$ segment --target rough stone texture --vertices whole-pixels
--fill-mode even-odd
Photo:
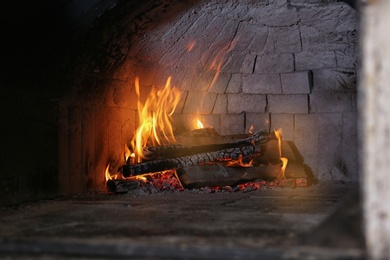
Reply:
[[[215,114],[225,114],[227,113],[228,97],[227,99],[228,95],[226,94],[219,94],[217,97],[212,113]]]
[[[183,113],[208,114],[211,114],[217,95],[217,94],[205,92],[189,92],[188,96],[187,97],[183,111]]]
[[[339,91],[352,90],[356,90],[356,70],[350,69],[324,69],[320,70],[313,70],[313,80],[314,90],[334,90]]]
[[[273,73],[292,72],[294,69],[294,59],[292,54],[275,54],[271,55],[259,55],[256,60],[255,71],[255,73],[259,74],[264,73]]]
[[[293,141],[294,139],[294,115],[292,114],[281,114],[273,113],[271,116],[271,130],[277,130],[281,128],[282,132],[283,140],[289,141]]]
[[[357,112],[352,112],[350,113],[343,113],[342,134],[343,132],[342,145],[342,159],[343,171],[346,176],[348,180],[359,181],[359,172],[358,165],[359,167],[358,158],[358,154],[355,152],[358,150],[357,133],[358,133],[357,126]]]
[[[271,113],[286,113],[290,114],[303,113],[308,113],[309,108],[308,107],[308,95],[268,95],[268,111]]]
[[[310,74],[307,70],[302,72],[298,72],[281,74],[281,80],[283,92],[283,94],[309,94],[311,90]]]
[[[295,69],[299,71],[302,70],[310,70],[326,68],[332,68],[337,67],[336,61],[336,57],[334,51],[325,51],[309,52],[303,51],[305,52],[297,53],[295,55]]]
[[[265,112],[266,102],[266,96],[264,95],[250,94],[228,94],[228,113],[237,114],[243,112],[254,112],[252,113],[261,112],[259,113]]]
[[[352,112],[352,93],[344,91],[314,91],[310,96],[310,110],[312,113],[331,112]]]
[[[364,214],[364,225],[368,254],[371,259],[386,259],[390,258],[390,209],[385,202],[390,200],[390,191],[387,180],[389,175],[390,161],[390,154],[389,149],[390,145],[390,123],[389,119],[390,115],[389,103],[390,97],[390,90],[388,86],[390,66],[390,39],[388,33],[383,33],[390,24],[390,2],[385,0],[380,0],[376,1],[369,1],[362,9],[364,17],[362,24],[364,31],[364,36],[362,44],[362,51],[364,60],[362,72],[362,80],[359,85],[360,97],[360,110],[362,114],[360,125],[360,139],[361,149],[360,153],[364,196],[363,206]]]
[[[235,134],[239,133],[243,133],[245,132],[244,123],[244,115],[242,114],[226,114],[220,116],[221,121],[221,129],[220,134],[223,135]]]
[[[252,94],[281,94],[282,90],[280,76],[279,74],[253,74],[249,75],[243,75],[242,80],[242,91],[243,93]]]
[[[252,125],[254,126],[253,132],[264,131],[269,131],[270,129],[270,115],[267,113],[246,113],[246,127],[244,131],[245,133],[249,133],[249,130]]]

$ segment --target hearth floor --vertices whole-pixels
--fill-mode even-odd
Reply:
[[[355,235],[356,230],[351,230],[351,223],[357,220],[356,216],[344,209],[351,208],[345,203],[356,188],[356,185],[338,184],[318,184],[305,188],[266,188],[249,192],[217,193],[208,194],[197,191],[186,191],[139,196],[129,195],[87,194],[44,201],[27,203],[17,206],[0,208],[0,258],[19,259],[97,259],[128,258],[158,259],[364,259],[364,251]],[[341,209],[343,213],[336,217],[336,226],[324,227],[324,223],[333,223],[328,216]]]

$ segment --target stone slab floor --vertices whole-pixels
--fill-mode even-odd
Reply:
[[[216,193],[211,194],[188,190],[179,192],[137,196],[131,195],[87,194],[44,201],[26,203],[16,206],[0,208],[0,258],[11,259],[186,259],[364,259],[364,248],[361,241],[359,209],[357,186],[348,184],[317,184],[306,188],[264,188],[250,192]]]

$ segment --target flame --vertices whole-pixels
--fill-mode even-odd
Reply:
[[[282,134],[282,130],[280,127],[278,130],[274,130],[275,135],[278,140],[278,145],[279,157],[282,157],[281,152],[281,140],[283,135]]]
[[[112,180],[112,178],[109,172],[110,164],[108,164],[105,171],[105,180],[106,182],[110,180]]]
[[[173,128],[171,122],[171,117],[175,110],[181,95],[180,91],[176,87],[171,88],[171,77],[168,77],[165,87],[163,89],[156,91],[154,87],[144,104],[140,100],[140,90],[138,76],[135,80],[135,88],[138,99],[137,105],[140,124],[136,131],[131,143],[136,157],[136,161],[139,163],[144,157],[142,152],[144,147],[148,145],[162,145],[165,143],[174,143],[175,139],[173,133]]]
[[[193,39],[187,46],[187,52],[191,52],[193,49],[196,43],[195,39],[194,41]]]
[[[249,134],[253,134],[254,127],[252,124],[249,128]]]
[[[231,167],[241,167],[246,168],[253,167],[253,163],[252,165],[253,159],[248,163],[243,162],[243,156],[241,154],[237,157],[239,158],[236,160],[229,161],[226,165],[226,166]]]
[[[286,179],[285,174],[286,166],[287,168],[288,159],[284,157],[281,157],[280,160],[282,161],[282,165],[281,172],[279,176],[280,179]]]
[[[204,127],[203,123],[198,119],[197,120],[197,128],[199,129],[203,129]]]
[[[274,130],[275,135],[278,140],[278,145],[279,157],[282,162],[282,166],[280,175],[279,176],[280,179],[286,179],[285,174],[286,166],[287,168],[288,159],[284,157],[282,157],[282,151],[281,147],[282,143],[281,140],[283,136],[281,127],[280,129],[276,130]]]
[[[124,154],[125,162],[127,162],[129,157],[130,157],[132,153],[131,152],[127,145],[125,143],[124,147],[124,151],[125,149]]]

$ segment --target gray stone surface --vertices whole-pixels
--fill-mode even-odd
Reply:
[[[316,92],[316,90],[337,90],[335,91],[356,90],[356,70],[352,69],[322,69],[320,70],[313,70],[313,88]]]
[[[281,80],[283,92],[283,94],[309,94],[311,91],[311,87],[310,76],[309,71],[301,71],[303,72],[285,73],[281,74]]]
[[[218,94],[212,113],[215,114],[225,114],[227,113],[228,97],[227,99],[228,95],[226,94]]]
[[[0,257],[7,259],[67,259],[71,258],[94,259],[132,258],[175,259],[186,259],[190,258],[203,259],[244,259],[281,259],[285,258],[338,259],[363,259],[364,250],[355,244],[357,239],[348,234],[348,228],[343,226],[332,233],[340,245],[321,246],[321,237],[314,236],[316,229],[356,188],[351,185],[327,185],[323,184],[304,188],[264,188],[250,192],[216,193],[210,194],[206,191],[163,192],[151,195],[137,191],[123,195],[93,194],[33,203],[0,209],[0,221],[8,224],[0,226]],[[341,218],[336,219],[342,221],[354,221],[349,214],[349,219]],[[312,246],[315,241],[320,245]],[[340,242],[339,235],[344,237]]]
[[[183,113],[205,114],[209,114],[211,113],[214,106],[214,104],[216,100],[217,94],[205,92],[189,92],[183,109]]]
[[[246,113],[246,128],[244,132],[249,134],[249,130],[252,125],[253,125],[254,130],[253,128],[252,132],[265,131],[269,131],[270,127],[270,117],[269,113]]]
[[[245,130],[244,127],[244,115],[242,114],[224,114],[220,116],[221,131],[220,132],[221,135],[239,134],[243,134]]]
[[[268,112],[273,113],[285,113],[289,114],[304,113],[308,113],[309,109],[308,104],[308,95],[300,94],[296,94],[298,95],[268,95]]]
[[[280,94],[282,93],[282,89],[281,84],[280,75],[275,73],[273,74],[269,73],[271,74],[257,74],[243,75],[242,80],[242,92],[246,94]]]
[[[258,55],[257,59],[256,60],[255,73],[259,74],[264,73],[275,73],[292,72],[294,69],[294,58],[292,54],[274,54],[270,55]]]
[[[313,91],[310,95],[310,110],[312,113],[335,112],[352,112],[352,99],[353,97],[351,92],[341,91]]]
[[[237,114],[245,111],[246,112],[251,112],[255,113],[258,112],[260,113],[265,112],[266,104],[266,97],[265,95],[255,94],[228,94],[228,113]]]
[[[293,141],[294,139],[294,115],[292,114],[281,114],[273,113],[271,116],[271,130],[277,130],[281,128],[282,130],[283,140],[289,141]]]
[[[296,53],[295,56],[295,69],[299,71],[302,70],[310,70],[326,68],[333,68],[337,67],[336,61],[336,57],[334,51],[329,51],[325,50],[325,51],[321,50],[323,51],[318,51],[312,52],[304,51],[300,53]]]

